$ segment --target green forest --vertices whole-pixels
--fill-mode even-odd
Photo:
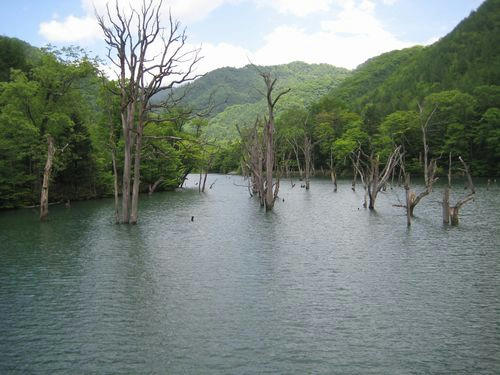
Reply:
[[[428,128],[429,156],[438,159],[438,173],[445,173],[449,153],[467,161],[473,176],[500,176],[500,0],[488,0],[449,34],[432,45],[389,52],[369,60],[352,71],[323,64],[313,65],[297,62],[278,66],[217,69],[194,81],[152,98],[151,102],[161,103],[172,96],[174,105],[150,113],[142,144],[140,188],[143,193],[180,188],[189,172],[242,172],[243,145],[238,129],[243,137],[266,113],[264,85],[258,71],[266,71],[277,79],[276,91],[291,89],[276,106],[276,167],[299,172],[308,158],[301,145],[310,142],[312,170],[334,170],[339,175],[352,175],[352,155],[358,150],[386,157],[394,147],[401,146],[407,170],[416,175],[422,174],[422,146],[421,123],[433,113]],[[38,205],[44,185],[43,179],[49,153],[53,157],[49,202],[62,202],[113,196],[114,176],[122,175],[124,138],[121,131],[119,86],[100,72],[100,61],[78,47],[58,49],[51,47],[39,49],[15,38],[0,37],[0,209]]]

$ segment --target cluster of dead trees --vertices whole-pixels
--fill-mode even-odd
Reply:
[[[373,154],[368,155],[359,150],[356,152],[356,159],[353,158],[353,163],[356,174],[353,181],[353,191],[355,185],[356,175],[359,175],[365,192],[363,205],[365,208],[374,209],[377,196],[379,192],[386,190],[391,175],[394,176],[395,169],[399,168],[402,177],[405,191],[405,204],[395,206],[404,208],[406,212],[407,225],[410,226],[413,218],[415,208],[423,198],[427,196],[432,192],[434,183],[439,179],[436,177],[437,163],[436,158],[428,161],[425,156],[424,173],[424,186],[423,190],[417,193],[412,190],[410,174],[405,171],[404,155],[401,151],[401,147],[397,146],[390,154],[385,162],[384,167],[380,171],[380,161],[378,156]],[[464,197],[460,199],[452,206],[450,202],[451,177],[452,157],[449,153],[448,182],[444,189],[442,204],[443,210],[443,224],[459,225],[459,210],[466,203],[474,199],[475,194],[475,190],[468,166],[460,156],[458,158],[463,167],[462,171],[467,179],[469,192]]]
[[[371,209],[375,209],[377,197],[381,191],[385,191],[391,178],[393,184],[395,172],[399,170],[399,181],[403,183],[406,200],[405,204],[395,205],[406,209],[407,225],[410,227],[416,206],[433,191],[433,187],[437,179],[437,164],[438,158],[431,158],[427,138],[428,128],[437,107],[428,113],[419,105],[419,117],[423,148],[421,164],[424,181],[424,188],[418,192],[412,190],[410,173],[405,168],[405,154],[402,146],[396,145],[382,161],[380,155],[372,151],[368,153],[360,146],[349,155],[353,170],[352,190],[355,191],[358,175],[364,189],[364,196],[363,207]],[[242,169],[249,182],[248,187],[250,194],[258,196],[260,200],[260,204],[268,210],[272,209],[278,194],[280,177],[284,171],[275,164],[276,154],[273,138],[274,120],[274,107],[279,98],[289,91],[281,91],[273,101],[272,92],[276,79],[272,80],[269,74],[259,72],[263,78],[267,88],[266,94],[269,112],[263,121],[258,118],[251,128],[244,130],[238,129],[242,139],[243,153]],[[460,207],[474,198],[475,191],[468,166],[459,155],[458,159],[463,167],[462,171],[467,178],[469,193],[453,205],[450,204],[449,193],[451,186],[451,164],[452,158],[450,153],[448,167],[448,184],[445,188],[442,202],[443,208],[443,220],[445,224],[457,225]],[[303,139],[303,145],[296,142],[290,144],[297,160],[301,181],[304,180],[304,187],[309,190],[312,165],[311,155],[314,145],[310,137],[306,133]],[[335,166],[331,155],[330,166],[330,173],[335,192],[337,190],[337,178]],[[299,152],[304,154],[304,171],[299,161]],[[287,167],[287,156],[281,165]],[[273,183],[273,172],[277,180]]]
[[[258,117],[253,127],[245,134],[238,128],[239,133],[242,138],[244,151],[242,169],[244,173],[249,179],[249,190],[251,195],[257,195],[261,205],[268,211],[273,209],[276,200],[278,196],[281,172],[277,166],[274,135],[275,131],[275,107],[280,98],[284,95],[288,93],[290,89],[283,90],[273,97],[273,92],[278,78],[273,78],[269,72],[264,72],[256,68],[264,81],[266,89],[265,95],[267,106],[267,113],[262,122]],[[277,179],[272,178],[275,174]]]
[[[370,209],[374,209],[377,195],[381,190],[385,190],[390,175],[394,176],[395,169],[399,167],[400,175],[404,181],[405,197],[405,205],[396,205],[406,209],[407,225],[410,227],[415,208],[421,200],[432,192],[434,184],[438,179],[436,175],[437,169],[437,159],[432,157],[429,161],[429,148],[427,140],[428,127],[437,108],[436,106],[429,114],[425,115],[423,107],[419,105],[419,116],[423,147],[423,158],[422,163],[423,167],[424,189],[418,193],[412,190],[410,174],[405,170],[404,153],[399,146],[395,147],[388,157],[383,170],[379,173],[379,157],[372,154],[368,155],[363,152],[361,148],[351,154],[351,158],[354,170],[354,179],[352,185],[353,191],[355,188],[356,176],[359,175],[364,186],[365,194],[363,205],[366,209],[368,196]],[[458,200],[454,205],[450,205],[450,197],[452,161],[452,156],[450,152],[448,166],[448,183],[445,187],[442,202],[443,224],[459,225],[459,210],[466,203],[474,199],[475,190],[468,166],[460,155],[458,158],[463,167],[462,171],[467,178],[469,193],[464,197]]]

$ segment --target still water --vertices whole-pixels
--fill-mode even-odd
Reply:
[[[216,182],[205,194],[198,194],[193,175],[184,191],[143,196],[138,226],[113,225],[112,200],[73,203],[71,208],[51,206],[49,223],[39,223],[35,210],[20,210],[0,213],[0,373],[49,373],[296,374],[499,374],[500,366],[500,187],[479,186],[476,201],[463,207],[459,228],[442,227],[440,204],[441,186],[417,207],[414,225],[408,230],[403,209],[391,206],[404,198],[403,190],[389,190],[378,198],[376,213],[362,209],[362,191],[352,192],[349,181],[341,181],[337,194],[327,179],[314,179],[309,192],[285,180],[274,212],[266,214],[248,194],[239,176],[209,175],[208,184]]]

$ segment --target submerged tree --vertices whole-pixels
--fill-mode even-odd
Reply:
[[[122,132],[124,143],[124,159],[122,185],[122,223],[136,224],[138,217],[138,207],[141,171],[141,158],[143,143],[144,128],[151,121],[159,121],[158,118],[151,119],[152,111],[162,108],[167,110],[180,101],[171,94],[171,90],[178,85],[198,78],[193,72],[194,67],[199,60],[199,49],[189,49],[186,44],[187,37],[184,30],[180,30],[180,24],[169,15],[167,28],[161,26],[162,1],[144,0],[138,10],[129,5],[129,10],[121,10],[117,0],[113,9],[107,6],[105,15],[96,14],[98,22],[104,34],[108,49],[108,57],[117,69],[121,112]],[[164,91],[168,93],[163,103],[152,103],[151,99],[157,94]]]
[[[367,197],[368,199],[368,207],[371,211],[375,208],[375,204],[378,194],[385,186],[392,172],[397,165],[400,158],[400,146],[398,146],[390,153],[381,172],[380,169],[380,156],[372,151],[369,155],[366,154],[359,149],[355,155],[358,159],[354,160],[354,155],[351,156],[353,163],[359,174],[365,189],[365,193],[363,206],[367,208]]]
[[[454,206],[450,206],[449,200],[450,196],[451,182],[451,161],[452,163],[451,152],[449,155],[448,181],[448,185],[445,186],[443,200],[442,204],[443,206],[443,224],[450,224],[455,226],[459,224],[459,211],[464,204],[474,199],[475,193],[475,188],[473,184],[468,165],[467,165],[460,155],[459,159],[463,167],[463,171],[467,178],[469,193],[464,197],[458,200]]]
[[[242,169],[244,175],[249,178],[249,190],[251,195],[258,195],[261,206],[265,206],[264,195],[264,163],[262,124],[258,117],[253,125],[254,126],[244,131],[237,126],[238,134],[239,132],[241,138],[243,151],[242,160],[243,164]]]
[[[428,127],[433,116],[437,109],[437,105],[426,117],[424,114],[424,109],[419,103],[419,121],[422,134],[423,152],[423,160],[422,160],[424,172],[423,174],[424,178],[425,189],[418,194],[412,191],[410,185],[410,174],[405,171],[403,159],[401,156],[400,166],[404,172],[405,178],[404,186],[406,193],[406,203],[405,207],[407,212],[407,225],[411,226],[411,219],[414,215],[414,209],[421,200],[432,192],[433,185],[438,178],[435,175],[437,168],[437,162],[434,158],[429,161],[429,148],[427,140]]]
[[[265,200],[264,198],[266,210],[272,210],[279,191],[279,178],[275,185],[273,182],[273,173],[275,165],[275,150],[274,143],[275,121],[275,115],[274,113],[276,104],[282,96],[288,93],[290,89],[282,90],[274,99],[272,96],[273,91],[278,78],[272,78],[270,73],[266,72],[259,72],[266,86],[266,99],[268,111],[267,117],[265,122],[264,131],[265,157]]]

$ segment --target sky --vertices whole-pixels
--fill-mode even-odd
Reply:
[[[252,62],[259,65],[275,65],[299,60],[309,63],[326,63],[351,69],[370,58],[385,52],[417,45],[429,45],[444,36],[481,4],[484,0],[163,0],[166,26],[168,9],[187,31],[189,47],[201,47],[202,60],[198,67],[198,72],[202,73],[224,66],[240,67]],[[56,46],[79,45],[105,59],[105,46],[102,35],[94,16],[94,6],[99,13],[104,11],[107,0],[0,0],[0,34],[24,40],[37,47],[51,44]],[[118,0],[121,7],[140,4],[143,0]]]

